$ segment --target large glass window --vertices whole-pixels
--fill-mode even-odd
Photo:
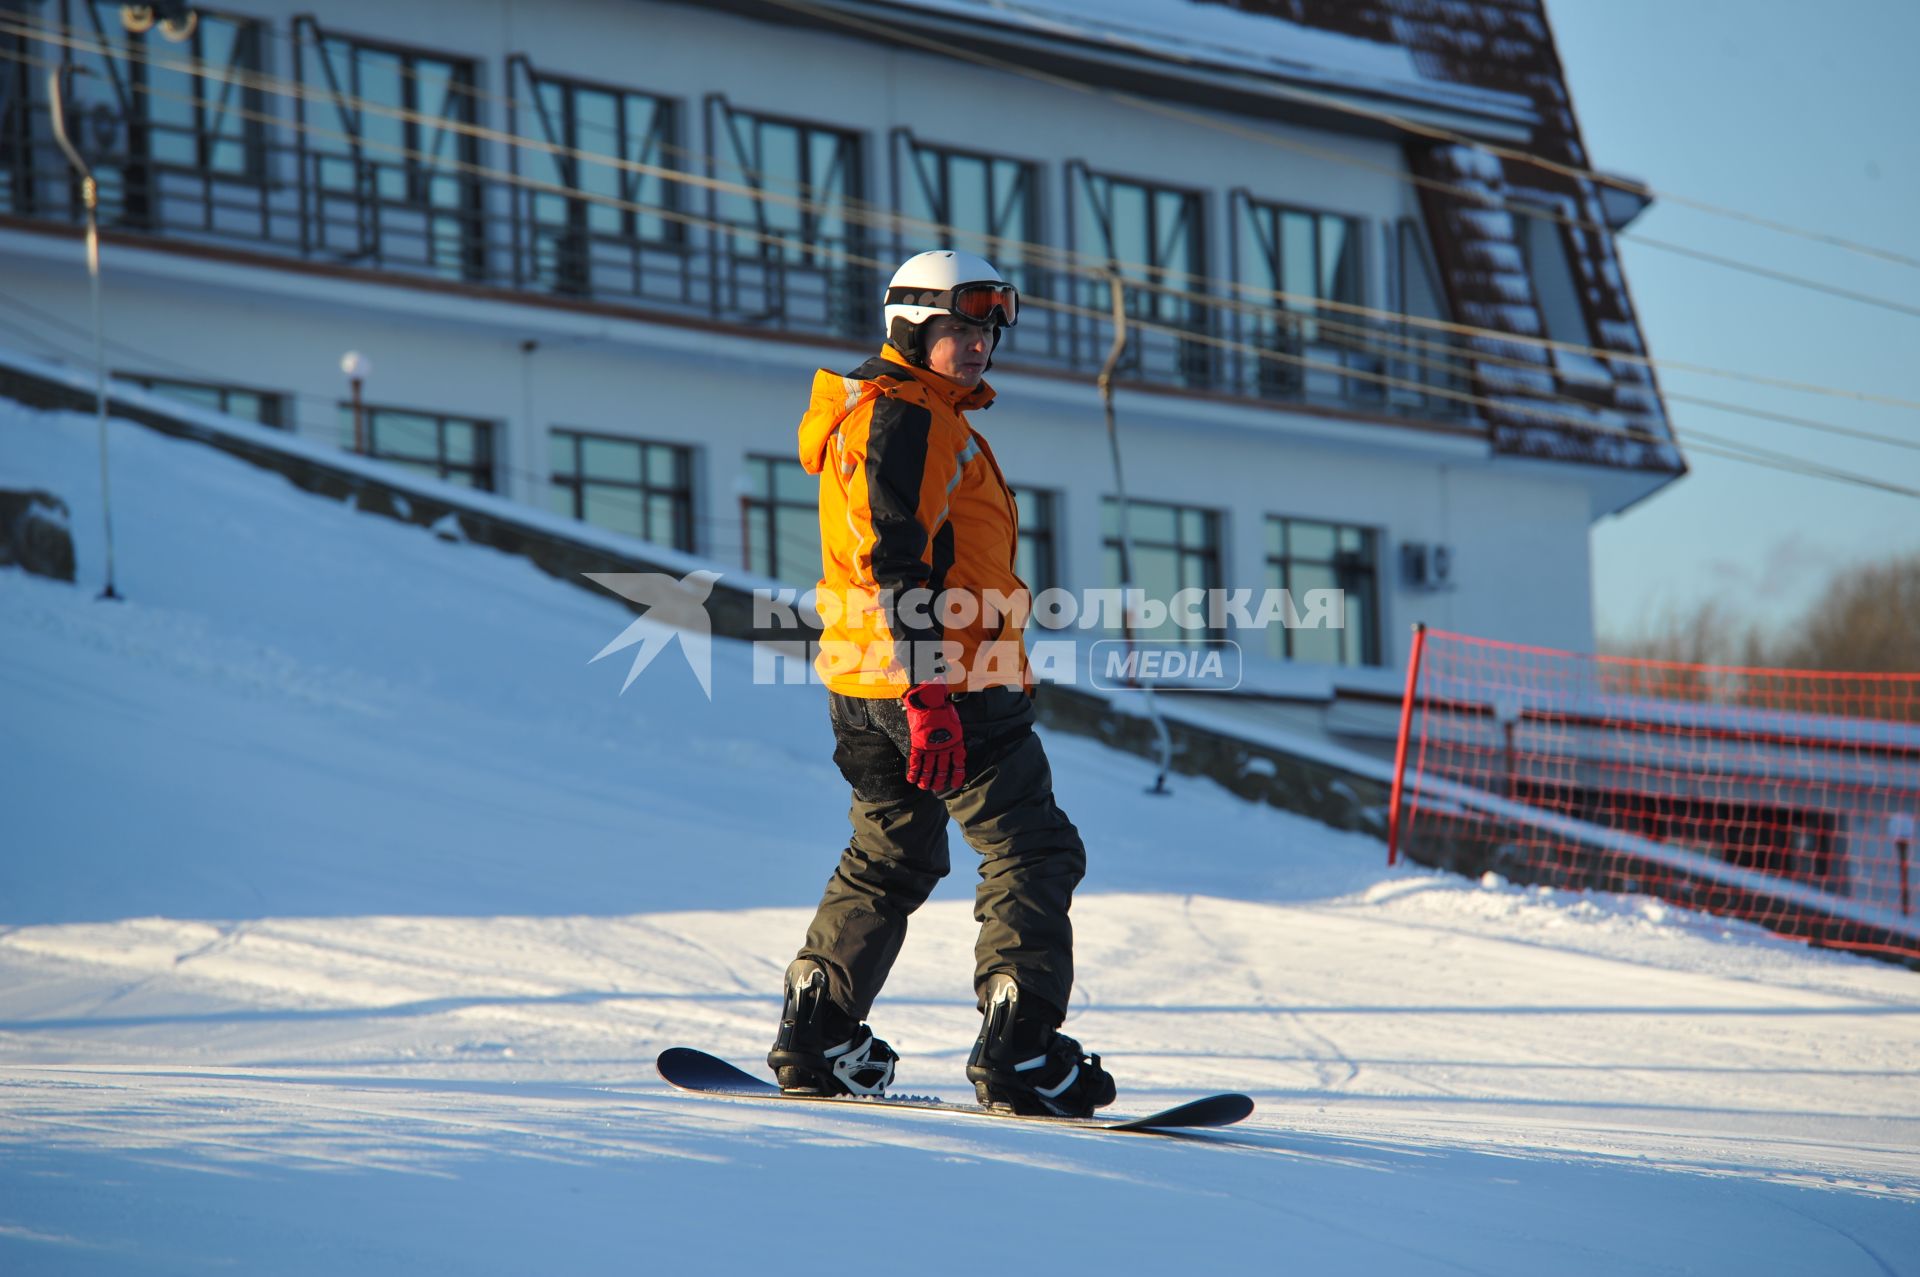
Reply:
[[[1153,379],[1203,384],[1211,378],[1212,347],[1162,330],[1205,331],[1208,308],[1194,295],[1205,288],[1204,198],[1200,192],[1094,172],[1077,163],[1068,166],[1073,247],[1080,255],[1113,263],[1124,279],[1139,286],[1127,288],[1128,315],[1159,328],[1140,328],[1128,344],[1127,367]],[[1106,325],[1090,321],[1079,326],[1076,356],[1096,364],[1104,357],[1110,334]],[[1104,313],[1110,306],[1107,284],[1101,280],[1078,277],[1075,290],[1081,307]]]
[[[1057,494],[1051,491],[1016,485],[1013,489],[1019,516],[1015,571],[1033,596],[1059,585],[1056,537],[1056,514]]]
[[[651,542],[686,551],[693,551],[692,453],[684,446],[557,428],[550,433],[550,499],[555,512]]]
[[[1267,522],[1268,586],[1290,591],[1297,610],[1306,611],[1306,590],[1336,590],[1344,592],[1344,629],[1271,627],[1268,632],[1270,654],[1286,659],[1356,666],[1380,664],[1376,552],[1377,535],[1374,529],[1314,520],[1269,515]]]
[[[597,273],[634,295],[645,291],[635,276],[642,265],[635,255],[642,246],[679,247],[684,237],[684,223],[671,215],[679,208],[679,186],[657,169],[674,168],[675,106],[669,99],[634,90],[600,86],[535,71],[521,59],[515,59],[523,97],[517,108],[520,133],[556,149],[536,146],[519,148],[521,171],[539,183],[580,193],[578,198],[531,187],[520,192],[530,227],[530,283],[562,292],[594,292]],[[587,157],[602,156],[636,166],[623,168]]]
[[[818,477],[808,474],[797,459],[756,456],[747,459],[747,480],[742,501],[742,515],[745,564],[750,571],[792,584],[812,584],[820,579],[822,565],[818,505]]]
[[[1310,390],[1340,395],[1373,391],[1379,382],[1351,385],[1332,368],[1355,362],[1351,356],[1365,351],[1367,343],[1353,331],[1358,322],[1350,312],[1324,308],[1322,302],[1360,305],[1363,301],[1360,259],[1362,222],[1346,215],[1310,210],[1236,195],[1234,258],[1240,301],[1271,301],[1271,307],[1237,314],[1236,327],[1243,340],[1274,356],[1252,359],[1252,375],[1243,380],[1255,393],[1292,397]],[[1335,324],[1330,330],[1322,325],[1323,318]]]
[[[484,420],[388,407],[365,406],[362,410],[370,455],[444,480],[484,490],[494,490],[493,423]],[[354,435],[354,408],[349,402],[339,404],[339,425],[344,445],[351,447]]]
[[[1131,587],[1162,604],[1170,604],[1174,595],[1184,589],[1218,590],[1220,583],[1220,517],[1215,510],[1129,499],[1129,537],[1132,546]],[[1107,587],[1119,588],[1122,580],[1123,543],[1117,498],[1107,497],[1103,499],[1103,533]],[[1153,629],[1135,630],[1135,637],[1172,641],[1195,641],[1214,637],[1210,632],[1182,629],[1171,616]]]
[[[811,122],[738,109],[717,96],[709,100],[715,176],[731,188],[714,192],[714,217],[727,228],[717,233],[723,252],[722,307],[786,325],[821,326],[851,333],[868,333],[876,319],[872,271],[849,258],[865,254],[865,238],[849,216],[864,190],[861,150],[857,134]]]
[[[1421,318],[1443,319],[1450,318],[1444,292],[1424,233],[1419,223],[1404,218],[1398,225],[1398,308],[1409,314]],[[1436,330],[1421,330],[1430,333]]]
[[[910,242],[938,242],[985,256],[1006,270],[1019,269],[1026,261],[1026,245],[1039,239],[1039,169],[1035,163],[924,142],[903,130],[896,134],[897,155],[901,158],[900,208],[907,216],[951,229],[951,242],[921,227],[908,228],[905,235]]]
[[[1380,328],[1388,351],[1383,371],[1395,382],[1382,392],[1391,403],[1438,415],[1458,415],[1461,402],[1447,394],[1427,394],[1422,386],[1458,393],[1467,390],[1468,352],[1460,338],[1441,329],[1394,321]],[[1417,318],[1445,320],[1451,318],[1446,296],[1425,230],[1417,220],[1401,219],[1392,230],[1389,308]]]
[[[122,5],[103,0],[51,7],[45,20],[69,22],[77,39],[63,54],[86,77],[74,86],[72,125],[97,177],[102,215],[109,222],[146,229],[187,216],[205,225],[213,215],[198,205],[209,201],[211,180],[257,182],[265,173],[263,112],[269,109],[259,85],[235,83],[261,73],[266,24],[248,17],[198,9],[195,28],[184,42],[163,39],[159,31],[133,32],[122,21]],[[44,71],[27,77],[26,96],[45,104]],[[164,209],[168,194],[190,195],[197,205]],[[62,187],[67,181],[63,162],[57,172]]]
[[[319,245],[359,264],[381,265],[391,261],[427,266],[452,277],[483,278],[485,270],[478,140],[470,130],[477,120],[474,63],[436,53],[325,33],[308,17],[294,21],[300,81],[317,100],[298,99],[305,177],[317,206],[312,211]]]
[[[35,208],[35,175],[33,171],[33,87],[29,73],[31,68],[25,34],[0,29],[0,212],[31,213]]]
[[[263,71],[264,22],[196,9],[197,20],[189,40],[176,44],[153,33],[132,37],[148,60],[130,59],[127,71],[138,92],[145,94],[150,156],[158,162],[233,177],[259,178],[264,172],[264,96],[255,78]]]
[[[1549,216],[1516,212],[1513,216],[1517,239],[1526,258],[1547,337],[1554,340],[1585,346],[1593,345],[1591,329],[1567,248],[1563,227]]]
[[[934,246],[953,246],[985,256],[1029,298],[1049,295],[1046,270],[1032,258],[1030,246],[1041,239],[1040,168],[1033,162],[928,143],[901,129],[895,135],[895,166],[899,209],[906,217],[948,228],[940,233],[920,226],[906,226],[898,249],[901,254]],[[1018,325],[1004,334],[1007,350],[1044,348],[1050,340],[1052,312],[1036,308],[1024,312]]]
[[[167,397],[275,428],[285,428],[289,423],[284,394],[249,389],[226,385],[174,379],[131,373],[114,373],[115,377]]]
[[[1317,303],[1325,300],[1355,305],[1362,303],[1360,263],[1361,222],[1343,214],[1318,212],[1248,198],[1240,201],[1237,262],[1241,283],[1274,295],[1275,304],[1298,315],[1301,331],[1309,341],[1317,339],[1313,321],[1322,312]]]

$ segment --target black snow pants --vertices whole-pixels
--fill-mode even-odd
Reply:
[[[856,1018],[865,1020],[902,947],[909,917],[950,869],[946,828],[951,817],[981,858],[974,916],[980,925],[975,956],[976,993],[996,971],[1011,974],[1022,991],[1064,1014],[1073,983],[1070,901],[1085,872],[1085,849],[1074,826],[1053,800],[1051,770],[1035,732],[1032,699],[1020,688],[994,687],[954,697],[966,744],[966,781],[960,789],[937,795],[912,785],[904,778],[909,737],[904,708],[897,699],[866,699],[829,694],[836,763],[852,788],[852,836],[826,889],[799,955],[823,964],[833,1000]]]

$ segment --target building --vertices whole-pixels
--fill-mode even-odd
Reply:
[[[1247,687],[1315,699],[1394,690],[1412,622],[1562,648],[1592,647],[1588,529],[1683,474],[1611,239],[1647,202],[1631,183],[1548,170],[1485,149],[1506,147],[1587,168],[1541,0],[1439,6],[1427,0],[1037,0],[1003,9],[939,0],[477,0],[339,1],[312,15],[253,0],[202,8],[192,30],[129,32],[119,5],[78,0],[0,0],[0,343],[81,362],[91,356],[77,186],[51,134],[47,65],[71,64],[70,130],[101,182],[107,355],[115,375],[347,447],[357,420],[377,456],[800,585],[818,574],[812,486],[792,454],[812,370],[853,368],[879,345],[879,292],[892,262],[941,242],[984,251],[1018,280],[1029,303],[991,374],[1002,400],[981,423],[1020,494],[1029,583],[1083,589],[1117,583],[1117,522],[1096,373],[1109,347],[1107,263],[1117,264],[1132,322],[1118,390],[1139,585],[1162,597],[1183,586],[1345,588],[1347,629],[1246,634]],[[340,368],[349,350],[372,362],[354,394]]]

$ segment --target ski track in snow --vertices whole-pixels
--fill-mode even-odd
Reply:
[[[11,1273],[795,1271],[976,1272],[992,1253],[1066,1271],[1295,1270],[1323,1273],[1920,1273],[1920,976],[1641,899],[1579,896],[1386,868],[1380,845],[1177,778],[1173,799],[1144,797],[1148,768],[1083,739],[1048,736],[1060,796],[1094,853],[1075,911],[1080,977],[1068,1028],[1116,1071],[1126,1112],[1213,1090],[1248,1090],[1260,1108],[1240,1127],[1195,1138],[1102,1135],[847,1107],[730,1104],[669,1091],[650,1064],[666,1045],[694,1044],[753,1067],[770,1040],[781,976],[845,834],[845,801],[817,688],[750,688],[746,653],[720,642],[712,703],[671,651],[621,697],[622,661],[588,662],[630,614],[508,557],[352,512],[208,450],[114,426],[122,604],[93,602],[101,555],[91,419],[0,407],[0,486],[47,486],[71,502],[83,585],[74,588],[0,571],[0,811],[0,1271]],[[903,1054],[898,1090],[962,1100],[971,1034],[972,853],[954,836],[954,874],[921,913],[874,1021]],[[860,1214],[852,1241],[797,1251],[852,1195]]]

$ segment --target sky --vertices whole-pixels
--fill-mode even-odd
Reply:
[[[1920,85],[1910,61],[1920,42],[1920,5],[1908,0],[1845,0],[1822,6],[1771,0],[1546,0],[1593,166],[1648,181],[1654,187],[1920,258]],[[1920,500],[1689,452],[1690,476],[1594,528],[1595,625],[1603,636],[1633,633],[1709,598],[1779,631],[1814,601],[1828,576],[1846,564],[1920,550]],[[1652,356],[1920,402],[1920,319],[1698,262],[1632,240],[1634,234],[1666,240],[1920,308],[1920,270],[1755,227],[1668,200],[1641,215],[1620,248]],[[1920,489],[1920,452],[1669,402],[1674,423]],[[1920,411],[1664,370],[1661,389],[1913,440],[1920,447]]]

